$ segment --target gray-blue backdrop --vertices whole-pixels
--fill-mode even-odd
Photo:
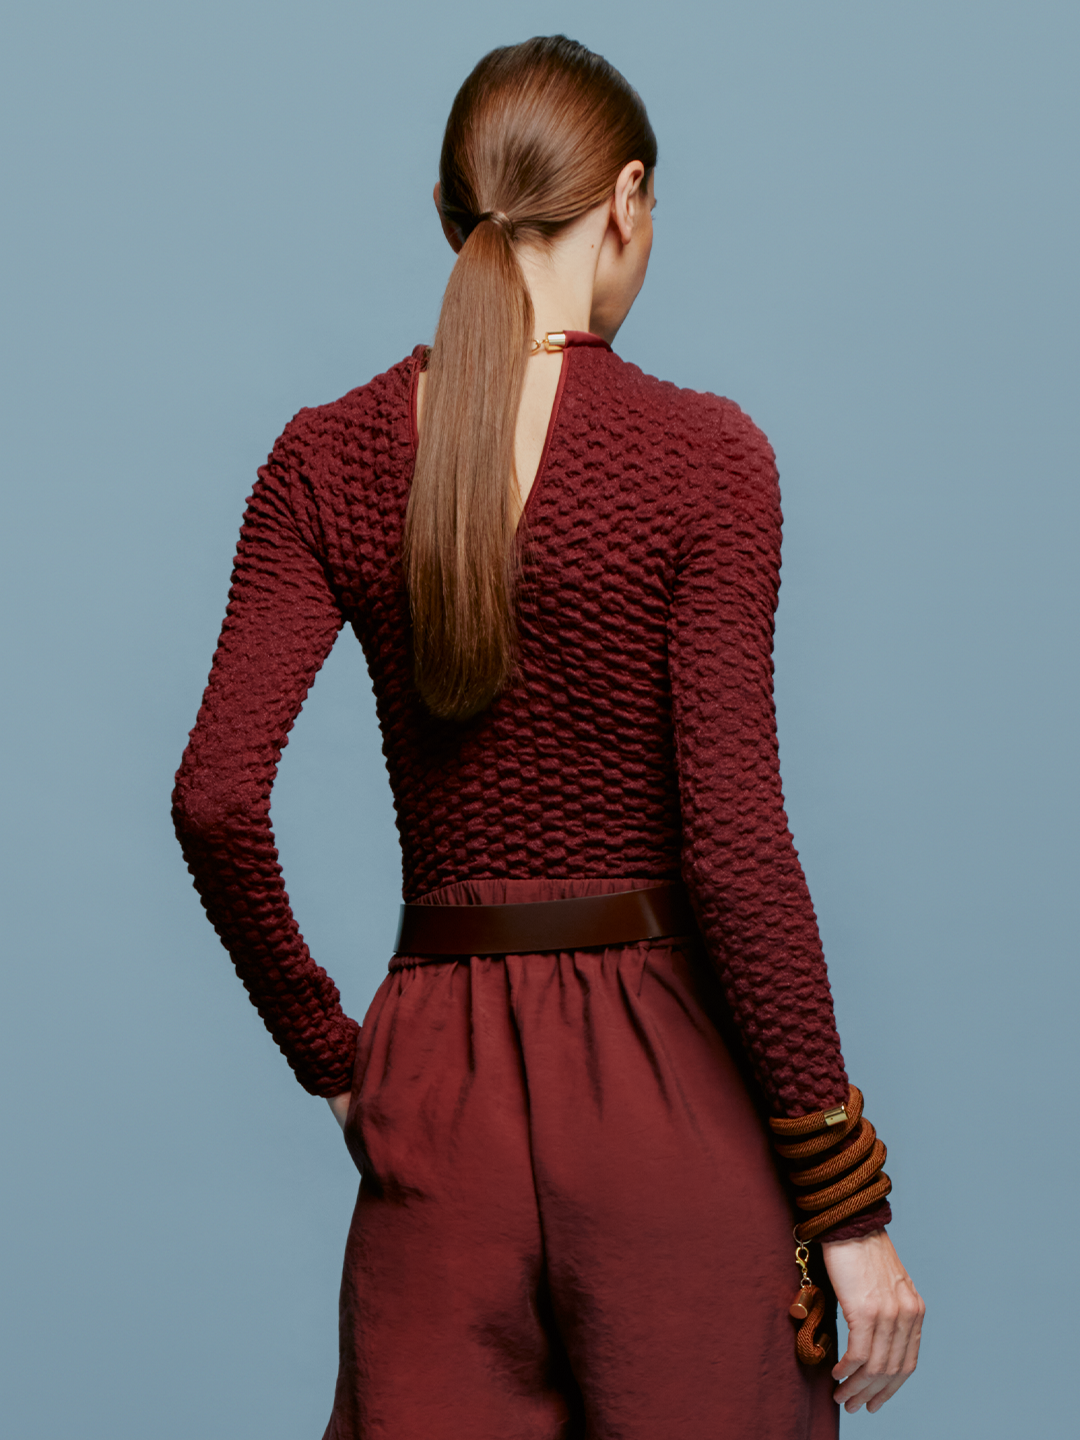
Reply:
[[[618,0],[382,4],[267,0],[25,0],[7,7],[0,71],[3,118],[3,311],[4,977],[4,1433],[25,1440],[318,1439],[332,1400],[338,1267],[357,1179],[326,1106],[302,1093],[259,1023],[197,903],[169,827],[168,791],[210,664],[242,505],[257,466],[294,410],[339,396],[431,336],[450,259],[430,202],[442,125],[457,84],[488,47],[560,28],[607,54],[644,93],[661,143],[656,242],[650,278],[616,348],[656,374],[735,397],[768,432],[779,455],[787,521],[777,667],[782,753],[792,824],[820,915],[849,1067],[891,1149],[898,1246],[930,1303],[921,1373],[881,1415],[843,1424],[921,1440],[1073,1434],[1076,1011],[1078,176],[1080,10],[1070,0],[668,3]],[[366,673],[350,634],[324,669],[287,752],[273,806],[290,892],[310,943],[360,1015],[385,968],[399,893],[398,854]]]

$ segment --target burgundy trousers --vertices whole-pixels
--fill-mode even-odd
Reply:
[[[798,1365],[787,1307],[797,1289],[791,1210],[774,1166],[765,1127],[721,1033],[714,986],[697,942],[664,940],[588,951],[420,962],[398,957],[371,1004],[360,1041],[345,1139],[363,1175],[345,1254],[340,1313],[340,1371],[326,1440],[833,1440],[839,1428],[828,1363],[813,1370]],[[626,888],[635,881],[491,881],[448,887],[428,899],[490,903],[547,899]]]

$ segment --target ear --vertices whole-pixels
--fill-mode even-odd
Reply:
[[[461,250],[464,240],[458,227],[449,222],[443,215],[441,205],[441,182],[437,181],[434,186],[433,195],[435,205],[439,216],[442,229],[447,240],[456,255]]]
[[[612,200],[611,219],[617,230],[624,245],[629,243],[633,235],[637,218],[636,212],[638,200],[645,174],[645,168],[641,160],[634,160],[625,165],[617,178]]]

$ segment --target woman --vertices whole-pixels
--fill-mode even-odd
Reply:
[[[298,414],[278,441],[247,506],[225,625],[174,796],[178,832],[203,902],[269,1028],[306,1089],[329,1100],[362,1175],[341,1285],[341,1368],[328,1436],[436,1440],[835,1435],[839,1404],[877,1410],[914,1367],[923,1306],[886,1235],[884,1156],[844,1071],[814,916],[782,808],[771,687],[771,640],[778,579],[780,519],[773,455],[764,437],[732,402],[662,384],[619,360],[609,346],[643,283],[651,247],[656,143],[640,98],[604,60],[560,36],[491,52],[462,86],[448,121],[434,201],[457,258],[433,343],[337,402]],[[337,989],[310,957],[288,906],[269,827],[269,796],[281,748],[313,678],[346,621],[361,640],[373,680],[402,843],[405,903],[399,947],[361,1030],[341,1012]],[[796,1268],[792,1224],[800,1241],[814,1238],[851,1328],[848,1350],[828,1374],[825,1299]]]

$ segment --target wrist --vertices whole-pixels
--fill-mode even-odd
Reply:
[[[351,1100],[351,1092],[347,1091],[331,1097],[326,1097],[329,1106],[340,1126],[344,1129],[346,1122]]]
[[[885,1229],[881,1226],[861,1234],[837,1239],[831,1239],[823,1236],[819,1241],[824,1254],[860,1246],[872,1248],[888,1238]]]

